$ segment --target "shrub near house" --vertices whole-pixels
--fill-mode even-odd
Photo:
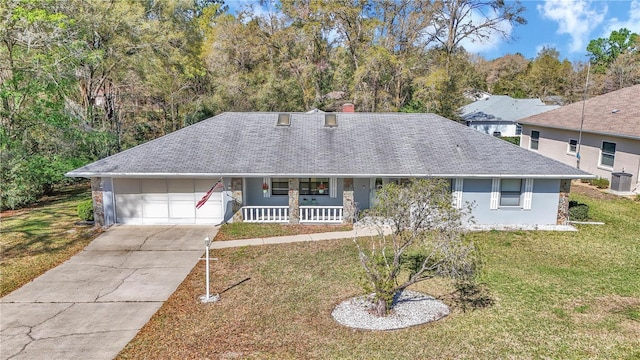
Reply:
[[[78,215],[81,220],[86,221],[92,221],[94,220],[93,213],[93,200],[89,199],[80,203],[77,208]]]
[[[585,221],[589,220],[589,206],[585,204],[573,200],[569,202],[569,219],[573,221]]]

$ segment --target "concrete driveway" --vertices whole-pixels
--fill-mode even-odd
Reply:
[[[84,250],[56,268],[52,269],[21,288],[0,299],[0,359],[113,359],[170,296],[198,262],[204,252],[204,237],[214,237],[218,229],[211,226],[113,226],[90,243]]]

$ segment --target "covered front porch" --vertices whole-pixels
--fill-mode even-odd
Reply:
[[[262,178],[232,178],[233,217],[232,222],[277,223],[302,224],[347,224],[353,222],[354,215],[357,211],[369,208],[372,193],[371,189],[375,186],[375,179],[363,178],[341,178],[337,177],[295,178],[266,177]]]

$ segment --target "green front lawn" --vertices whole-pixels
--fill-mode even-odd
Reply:
[[[77,207],[80,202],[90,198],[90,191],[86,185],[65,188],[52,196],[41,199],[40,203],[32,208],[2,212],[0,220],[0,246],[2,250],[0,261],[0,296],[3,296],[18,288],[53,267],[63,262],[81,250],[97,235],[97,231],[91,226],[74,224],[80,220],[77,215]]]
[[[120,359],[252,358],[305,359],[477,358],[640,359],[640,202],[608,196],[575,185],[572,198],[591,206],[590,217],[607,225],[581,225],[578,232],[485,232],[472,234],[484,256],[485,266],[481,278],[494,301],[493,307],[465,312],[451,300],[452,285],[446,281],[427,282],[413,288],[440,297],[453,306],[453,313],[441,321],[407,329],[387,332],[357,331],[334,323],[330,313],[338,303],[361,292],[359,285],[361,272],[353,242],[349,239],[335,241],[300,243],[216,250],[211,276],[213,293],[222,292],[222,301],[212,304],[202,304],[196,299],[204,293],[204,264],[198,265],[179,288],[120,355]]]

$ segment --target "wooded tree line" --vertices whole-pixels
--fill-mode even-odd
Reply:
[[[526,24],[521,3],[496,0],[335,0],[284,0],[269,3],[276,11],[265,12],[247,8],[233,16],[222,0],[2,0],[0,7],[0,147],[1,153],[0,208],[13,208],[31,202],[63,180],[66,171],[181,128],[224,111],[304,111],[314,108],[331,111],[347,100],[356,104],[357,111],[433,112],[455,120],[458,108],[467,102],[462,91],[476,89],[519,97],[545,97],[557,94],[569,102],[581,99],[587,70],[586,63],[562,62],[556,49],[543,49],[534,60],[514,53],[491,61],[466,52],[461,46],[465,40],[504,36],[502,24]],[[637,38],[623,28],[609,39],[598,39],[589,44],[595,76],[589,91],[592,96],[640,82]],[[483,21],[471,20],[470,13],[484,13]]]

